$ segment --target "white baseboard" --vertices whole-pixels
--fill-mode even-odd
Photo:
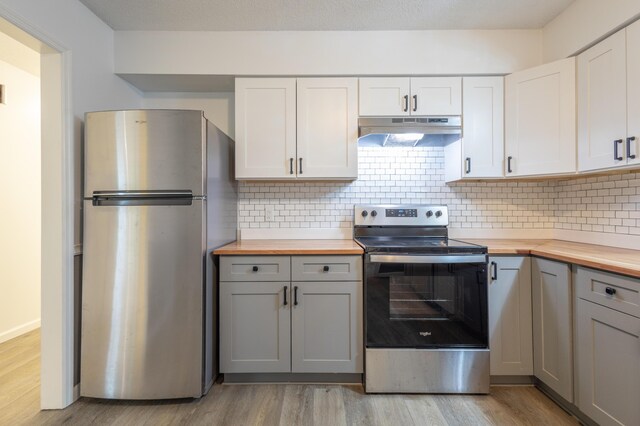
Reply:
[[[455,228],[449,227],[449,237],[461,239],[550,239],[554,238],[554,229],[513,229],[491,228]]]
[[[353,239],[353,232],[352,228],[265,228],[263,229],[240,229],[240,239],[342,239]]]
[[[554,239],[576,242],[600,245],[615,247],[640,250],[640,236],[632,235],[608,233],[581,231],[555,229],[554,232]]]
[[[0,343],[7,341],[26,333],[36,329],[40,327],[41,323],[40,317],[37,319],[29,322],[0,333]]]

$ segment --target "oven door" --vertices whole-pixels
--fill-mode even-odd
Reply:
[[[365,270],[366,347],[371,348],[488,348],[487,273],[487,256],[483,254],[477,255],[373,255],[366,255]]]

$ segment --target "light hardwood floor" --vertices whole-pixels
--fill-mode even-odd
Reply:
[[[492,387],[490,396],[398,395],[365,395],[361,386],[320,385],[215,385],[207,396],[199,400],[186,400],[163,402],[110,402],[83,398],[65,410],[53,411],[39,411],[39,330],[0,345],[0,425],[174,425],[394,425],[577,425],[577,421],[533,387]]]

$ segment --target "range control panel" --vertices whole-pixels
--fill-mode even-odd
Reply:
[[[441,205],[356,205],[354,208],[354,226],[448,226],[448,213],[447,206]]]

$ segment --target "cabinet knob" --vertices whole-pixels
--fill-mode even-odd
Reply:
[[[616,289],[615,289],[611,287],[606,287],[605,292],[609,295],[614,295],[616,293]]]
[[[323,272],[329,272],[330,268],[328,265],[325,265],[323,268]]]
[[[258,272],[259,268],[258,266],[253,266],[252,269],[253,272]]]

